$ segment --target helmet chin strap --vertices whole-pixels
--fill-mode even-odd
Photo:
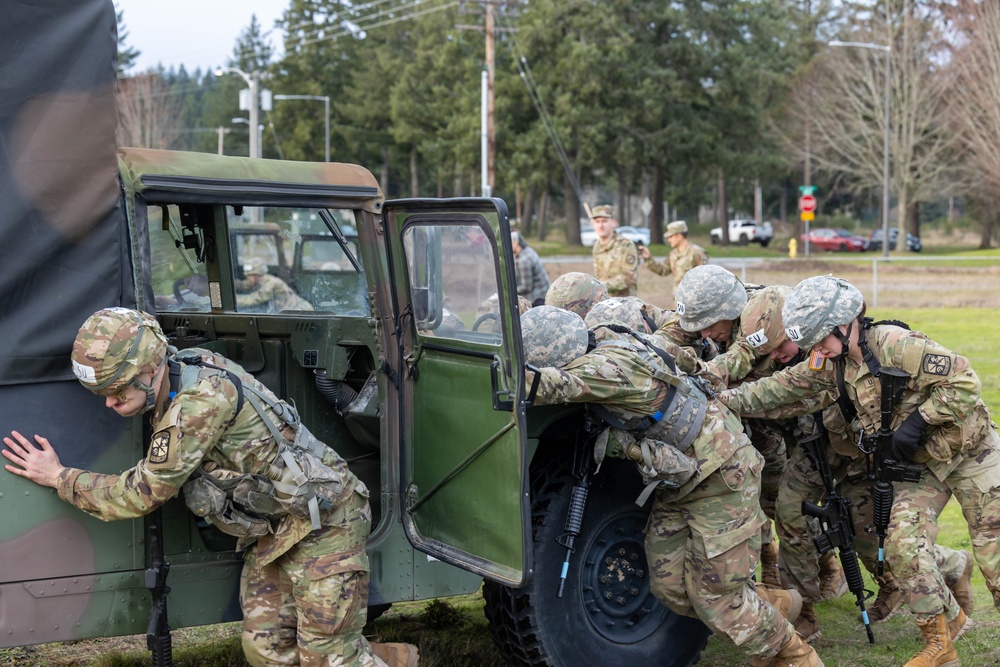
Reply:
[[[840,361],[847,358],[849,352],[850,342],[850,338],[854,322],[854,319],[848,324],[846,333],[841,331],[839,326],[835,327],[832,333],[842,344],[842,349],[841,353],[832,358],[835,361]]]
[[[160,378],[160,374],[163,369],[165,364],[161,365],[154,374],[150,384],[146,384],[138,379],[138,376],[131,381],[131,385],[145,392],[146,396],[146,402],[142,412],[143,415],[154,408],[156,403],[156,391],[154,387],[158,382],[158,378]]]

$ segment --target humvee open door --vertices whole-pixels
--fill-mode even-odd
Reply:
[[[401,495],[406,535],[416,549],[510,586],[523,584],[529,560],[527,463],[524,445],[523,360],[511,250],[500,240],[510,238],[506,206],[501,200],[470,199],[466,200],[404,200],[388,202],[384,210],[394,311],[400,314],[394,334],[401,373],[394,384],[398,388],[401,465]]]

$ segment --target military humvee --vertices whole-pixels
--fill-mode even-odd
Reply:
[[[0,429],[50,437],[64,464],[117,474],[143,457],[148,427],[141,418],[122,420],[73,379],[68,358],[76,328],[97,308],[119,305],[154,311],[174,346],[212,348],[239,362],[280,396],[292,400],[313,432],[340,452],[372,492],[371,607],[377,611],[394,602],[471,593],[483,586],[491,632],[510,664],[572,666],[626,660],[659,665],[692,665],[708,637],[704,625],[668,612],[649,593],[642,542],[646,511],[632,504],[640,483],[633,468],[610,461],[592,481],[580,536],[570,551],[564,536],[572,489],[579,482],[588,434],[579,408],[527,406],[507,208],[500,199],[386,200],[372,174],[357,165],[286,162],[115,147],[114,131],[115,14],[108,0],[74,0],[13,8],[0,43],[14,95],[0,101],[3,162],[0,219]],[[61,501],[52,492],[0,470],[0,646],[145,632],[150,605],[143,574],[151,561],[149,519],[101,523]],[[175,498],[162,509],[165,559],[170,562],[169,622],[174,628],[237,619],[240,560],[230,539],[193,515]],[[248,299],[246,267],[260,262],[298,298],[294,302]],[[566,575],[565,592],[557,595],[561,572]]]

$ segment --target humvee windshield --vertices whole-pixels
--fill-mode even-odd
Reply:
[[[344,316],[367,316],[371,313],[353,211],[299,208],[225,206],[226,231],[235,290],[235,311],[250,313],[269,313],[317,311]],[[210,281],[206,271],[206,253],[212,252],[215,241],[206,237],[203,228],[183,224],[181,211],[174,205],[166,207],[168,218],[164,225],[163,207],[150,207],[148,216],[151,244],[151,266],[157,310],[163,312],[209,312],[223,307],[219,284]]]

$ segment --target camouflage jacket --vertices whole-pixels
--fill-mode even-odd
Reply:
[[[730,386],[745,379],[758,379],[769,376],[782,366],[768,356],[774,348],[773,342],[778,334],[772,331],[767,331],[760,325],[763,316],[776,310],[780,313],[784,298],[792,290],[784,286],[771,286],[758,289],[748,290],[748,301],[739,318],[734,324],[734,331],[726,347],[726,352],[716,357],[710,362],[714,372]],[[777,320],[780,326],[781,321],[779,316]]]
[[[593,246],[594,276],[606,286],[609,296],[637,296],[638,252],[634,243],[614,232],[608,243],[603,243],[598,239]]]
[[[701,246],[688,242],[683,249],[679,248],[672,249],[664,263],[651,257],[646,263],[646,266],[655,273],[662,276],[673,274],[676,287],[681,281],[685,273],[696,266],[700,266],[708,262],[708,257],[706,252]]]
[[[662,311],[659,318],[655,320],[659,327],[654,334],[664,340],[685,348],[700,359],[706,360],[714,358],[718,352],[716,345],[703,337],[697,332],[688,332],[680,326],[679,317],[674,311]]]
[[[223,373],[211,368],[201,368],[197,382],[181,390],[165,405],[158,405],[153,415],[153,434],[147,456],[132,468],[118,475],[105,474],[69,468],[62,473],[57,488],[60,497],[86,512],[103,520],[134,518],[144,515],[175,496],[188,478],[201,467],[222,469],[239,473],[267,475],[278,451],[278,446],[268,427],[247,399],[237,413],[238,389]],[[257,539],[257,553],[261,563],[270,563],[312,531],[309,518],[284,515],[274,533]],[[367,490],[348,468],[346,462],[329,446],[322,462],[343,475],[344,488],[340,498],[346,499],[357,490],[366,496]],[[240,366],[217,354],[198,349],[205,362],[233,371],[243,383],[273,397],[271,393]],[[269,406],[264,413],[290,438],[295,436]],[[324,525],[335,525],[338,520],[336,507],[324,516]]]
[[[867,330],[868,345],[882,366],[898,368],[910,374],[911,378],[895,411],[892,428],[896,428],[916,409],[929,425],[925,447],[917,456],[917,460],[925,462],[938,479],[943,480],[967,457],[985,458],[989,455],[997,456],[997,437],[987,409],[980,396],[980,382],[966,358],[942,347],[919,332],[913,332],[891,325],[879,325]],[[834,404],[838,395],[835,363],[817,363],[814,358],[755,382],[746,384],[721,394],[720,399],[740,414],[773,417],[790,417],[816,409],[805,399],[818,398],[820,407]],[[844,361],[845,391],[859,414],[851,427],[855,438],[862,433],[873,436],[880,428],[880,382],[872,376],[866,363],[857,364],[849,358]]]
[[[307,301],[296,293],[291,287],[278,277],[266,274],[259,276],[259,282],[253,290],[244,294],[236,294],[237,307],[251,309],[257,306],[266,306],[265,312],[271,313],[289,310],[313,310],[313,306]]]
[[[659,409],[670,387],[667,383],[654,377],[655,372],[663,372],[664,367],[655,368],[642,357],[625,347],[602,345],[560,368],[542,368],[536,400],[537,405],[568,403],[600,403],[618,417],[624,420],[651,415]],[[720,467],[742,446],[749,444],[737,417],[717,401],[708,401],[705,419],[691,446],[691,456],[696,459],[698,467],[693,477],[679,488],[662,490],[670,500],[682,497]],[[657,424],[649,432],[650,437],[657,437]],[[528,385],[533,381],[533,374],[528,371]],[[686,376],[679,371],[675,376],[682,379]]]

